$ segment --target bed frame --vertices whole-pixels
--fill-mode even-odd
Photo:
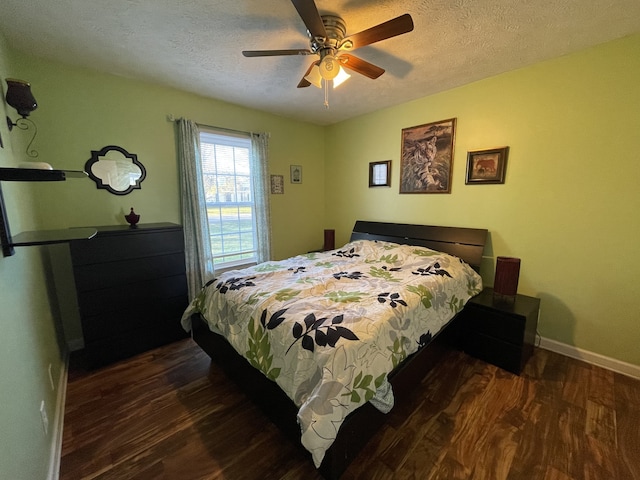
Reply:
[[[293,442],[301,445],[296,406],[281,389],[239,355],[223,337],[210,331],[205,321],[197,314],[192,317],[192,338],[221,367],[285,434]],[[362,221],[356,221],[350,240],[364,239],[389,241],[397,243],[423,246],[455,255],[463,259],[478,272],[487,235],[487,229],[446,227]],[[335,441],[326,453],[319,471],[328,480],[338,479],[358,453],[385,421],[385,415],[367,402],[345,418]],[[412,355],[390,373],[389,380],[393,387],[396,404],[409,397],[414,387],[438,361],[449,346],[448,338],[453,330],[454,318],[428,345]]]

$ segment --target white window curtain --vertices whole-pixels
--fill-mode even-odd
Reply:
[[[257,134],[251,133],[251,140],[252,150],[250,159],[256,209],[257,239],[258,240],[257,261],[260,263],[271,260],[271,234],[269,193],[270,191],[268,169],[268,145],[269,135],[265,133]]]
[[[185,240],[185,252],[189,298],[193,299],[200,291],[203,285],[215,275],[213,263],[208,222],[199,143],[199,129],[197,124],[190,120],[183,118],[176,120],[181,193],[181,207]],[[268,134],[255,134],[251,133],[251,168],[256,208],[256,216],[258,243],[257,259],[259,263],[271,259],[269,190],[267,154],[268,150]]]
[[[208,222],[206,210],[199,143],[199,131],[197,125],[193,121],[181,118],[176,121],[181,194],[181,206],[185,243],[185,255],[189,298],[193,299],[199,292],[206,281],[213,276],[213,265]]]

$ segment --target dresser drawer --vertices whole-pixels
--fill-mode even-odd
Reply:
[[[122,359],[135,355],[171,342],[189,337],[178,322],[160,324],[155,328],[142,327],[131,331],[105,338],[92,342],[86,344],[85,353],[88,362],[91,368],[97,368]]]
[[[102,263],[151,256],[155,256],[184,251],[184,241],[183,234],[181,229],[159,231],[120,232],[116,235],[99,231],[95,238],[88,240],[72,241],[70,247],[74,266]]]
[[[187,294],[186,274],[170,276],[132,284],[125,284],[104,289],[81,292],[78,295],[78,303],[82,317],[93,317],[97,315],[109,313],[115,314],[140,305],[151,305],[164,302],[166,299]]]
[[[109,338],[139,329],[148,328],[150,332],[158,328],[162,329],[165,324],[180,324],[180,319],[188,304],[188,300],[186,294],[164,300],[160,303],[153,303],[138,305],[133,305],[129,308],[119,312],[116,316],[111,312],[106,312],[84,317],[83,322],[83,333],[85,342],[90,343]]]
[[[114,287],[120,287],[124,285],[177,275],[185,272],[185,257],[183,252],[178,252],[161,256],[148,256],[102,263],[78,265],[74,267],[74,274],[79,292],[83,292]]]

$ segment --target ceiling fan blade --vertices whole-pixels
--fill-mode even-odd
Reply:
[[[319,64],[319,61],[315,61],[317,62],[312,62],[305,73],[297,86],[297,88],[304,88],[309,86],[312,84],[306,78],[309,74],[313,68],[315,66]]]
[[[414,27],[413,21],[410,14],[405,14],[355,34],[349,36],[344,39],[342,43],[347,49],[351,50],[365,46],[383,40],[412,31]],[[348,46],[350,41],[351,47]]]
[[[243,56],[248,57],[278,56],[291,55],[309,55],[314,53],[307,49],[293,49],[289,50],[256,50],[242,51]]]
[[[320,37],[324,38],[327,37],[326,29],[316,6],[314,0],[292,0],[292,2],[299,14],[312,37]]]
[[[346,68],[354,71],[372,79],[376,79],[382,75],[385,71],[385,70],[377,66],[348,53],[341,53],[338,58],[342,66]]]

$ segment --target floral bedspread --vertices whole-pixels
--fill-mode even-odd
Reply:
[[[301,428],[303,445],[311,452],[315,465],[319,466],[326,451],[333,442],[343,420],[349,413],[368,401],[386,413],[393,407],[393,396],[387,376],[400,362],[430,340],[464,305],[468,299],[482,290],[481,277],[469,266],[456,257],[425,248],[359,239],[333,251],[303,255],[280,261],[267,262],[247,269],[230,271],[209,282],[184,313],[181,323],[186,330],[191,330],[190,315],[200,311],[212,330],[225,336],[232,346],[252,364],[280,386],[299,408],[298,419]]]

